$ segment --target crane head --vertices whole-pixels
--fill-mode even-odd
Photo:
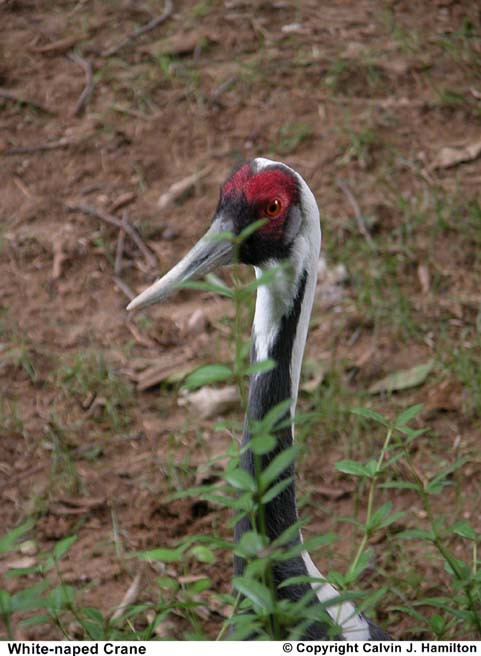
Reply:
[[[262,158],[255,158],[234,171],[221,188],[218,205],[208,231],[177,265],[138,296],[127,306],[128,310],[139,309],[165,299],[182,283],[205,275],[221,266],[232,263],[237,253],[239,262],[261,267],[268,262],[279,262],[291,257],[302,258],[307,243],[319,252],[320,240],[319,213],[313,194],[301,176],[285,164]],[[236,253],[232,237],[240,234],[251,225],[258,222],[258,228],[244,239]]]

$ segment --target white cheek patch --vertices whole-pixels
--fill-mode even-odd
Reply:
[[[289,210],[289,211],[286,223],[285,224],[286,226],[284,234],[284,244],[290,244],[294,240],[299,231],[301,227],[302,221],[302,214],[300,209],[296,205]]]
[[[288,313],[295,294],[295,279],[290,272],[279,269],[278,273],[270,283],[259,287],[257,293],[256,306],[253,327],[253,335],[255,343],[256,358],[258,362],[265,360],[270,357],[275,339],[278,333],[283,316]],[[261,267],[255,267],[256,278],[260,277],[265,271],[279,266],[279,262],[272,260]]]

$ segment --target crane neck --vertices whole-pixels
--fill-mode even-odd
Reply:
[[[269,283],[258,288],[252,335],[251,362],[256,363],[271,359],[277,364],[272,371],[251,377],[249,392],[249,412],[253,418],[261,418],[274,406],[287,398],[291,399],[291,417],[295,416],[301,368],[314,296],[317,277],[317,259],[313,262],[304,262],[297,268],[278,269],[275,279]],[[265,270],[256,269],[256,276],[260,277]],[[267,387],[269,392],[266,398],[265,392]]]
[[[258,289],[252,335],[251,361],[255,363],[271,359],[275,362],[275,367],[268,371],[253,375],[250,380],[247,412],[244,426],[243,447],[247,447],[251,436],[249,428],[251,420],[260,420],[272,409],[282,402],[290,399],[290,415],[294,417],[298,391],[301,366],[306,340],[309,320],[313,303],[317,273],[318,251],[309,258],[299,258],[299,266],[278,268],[275,277]],[[291,484],[279,495],[266,505],[264,510],[267,535],[273,541],[298,520],[294,481],[294,463],[280,476],[292,478]],[[290,447],[294,441],[292,424],[276,430],[277,447],[256,461],[251,451],[244,448],[241,458],[241,466],[254,477],[260,474],[255,467],[264,469],[279,452]],[[236,538],[240,539],[241,535],[252,527],[248,521],[239,521],[236,527]],[[258,277],[266,270],[255,269]]]

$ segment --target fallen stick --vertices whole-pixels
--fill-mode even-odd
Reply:
[[[70,36],[47,44],[42,46],[31,47],[30,50],[35,53],[44,54],[62,54],[66,52],[76,45],[79,41],[83,40],[88,36],[83,33]]]
[[[161,195],[158,200],[157,205],[159,209],[164,209],[169,205],[180,197],[210,172],[211,166],[209,165],[203,169],[180,180],[172,184],[167,191],[162,194]]]
[[[113,280],[116,285],[125,295],[129,300],[133,300],[134,299],[136,295],[130,288],[122,279],[117,276],[113,276]]]
[[[127,211],[124,211],[122,221],[123,228],[119,230],[117,241],[115,261],[114,268],[114,272],[116,276],[120,276],[122,268],[122,264],[123,252],[125,240],[125,226],[128,222],[128,215]]]
[[[68,147],[79,144],[78,140],[62,138],[62,139],[55,141],[45,143],[41,143],[28,146],[20,146],[11,148],[4,151],[1,154],[5,156],[9,156],[21,154],[32,154],[40,152],[45,152]]]
[[[359,205],[357,201],[349,187],[345,181],[338,179],[337,182],[338,186],[345,195],[350,203],[355,215],[358,224],[359,230],[366,240],[371,246],[375,246],[374,242],[365,224],[364,218]]]
[[[151,31],[167,20],[173,12],[173,5],[172,0],[165,0],[165,4],[163,13],[160,16],[152,18],[148,23],[136,29],[117,45],[110,48],[103,52],[102,55],[107,57],[115,54],[138,37]]]
[[[136,245],[146,260],[148,265],[153,268],[158,264],[155,256],[148,248],[143,241],[135,228],[129,223],[94,207],[90,205],[82,203],[66,203],[66,207],[68,211],[79,211],[87,215],[101,220],[120,229],[125,231]]]
[[[126,320],[126,325],[137,342],[143,346],[150,348],[155,348],[158,346],[155,341],[141,334],[134,322],[131,319],[129,314],[127,322]]]
[[[78,116],[83,112],[85,105],[89,102],[92,95],[94,86],[93,79],[93,68],[92,63],[75,53],[71,53],[68,57],[72,61],[79,65],[84,70],[85,76],[85,86],[77,102],[73,111],[73,116]]]
[[[53,111],[34,101],[30,100],[18,95],[13,92],[3,88],[0,88],[0,98],[4,98],[21,104],[28,105],[39,111],[46,113],[47,114],[54,115],[57,114]]]
[[[142,563],[140,568],[117,608],[110,618],[110,621],[118,620],[123,614],[127,608],[137,600],[140,590],[143,574],[145,570],[145,563]]]

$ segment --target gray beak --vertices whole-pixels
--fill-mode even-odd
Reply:
[[[207,232],[194,246],[181,261],[176,264],[171,270],[136,297],[127,305],[127,310],[141,309],[164,299],[174,292],[181,283],[204,276],[215,269],[232,262],[234,254],[234,245],[227,239],[222,239],[221,235],[228,232],[231,227],[222,217],[216,217]]]

